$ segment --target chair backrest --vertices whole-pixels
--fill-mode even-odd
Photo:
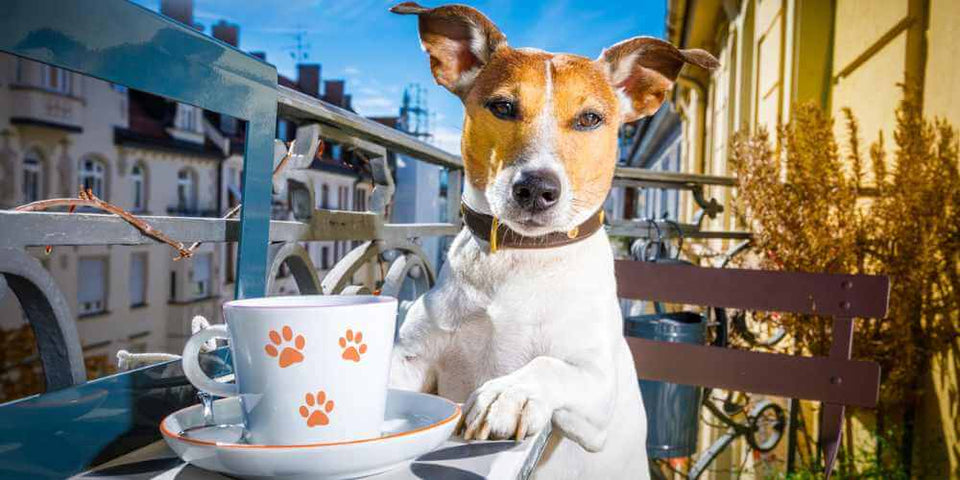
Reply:
[[[824,274],[705,268],[684,265],[662,264],[621,260],[616,262],[619,296],[623,298],[762,311],[807,314],[833,317],[832,343],[828,357],[810,357],[749,351],[628,338],[639,377],[645,379],[818,401],[825,403],[820,428],[820,441],[825,457],[825,472],[829,478],[839,445],[845,405],[875,407],[879,396],[880,366],[874,362],[850,360],[855,318],[883,318],[887,312],[890,284],[886,276]]]

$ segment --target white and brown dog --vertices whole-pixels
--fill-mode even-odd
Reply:
[[[482,13],[460,4],[428,9],[410,1],[392,7],[394,13],[418,15],[420,39],[436,81],[459,97],[466,107],[461,150],[466,172],[463,200],[466,226],[452,243],[436,287],[413,304],[401,328],[391,373],[391,386],[435,393],[465,403],[462,433],[465,439],[523,439],[552,423],[554,431],[536,471],[537,478],[562,479],[647,478],[648,468],[645,448],[646,422],[632,357],[623,336],[611,248],[602,226],[602,204],[610,188],[617,158],[617,135],[620,124],[655,113],[685,63],[713,69],[718,62],[703,50],[680,50],[665,41],[644,37],[631,38],[606,49],[596,61],[574,55],[508,47],[504,34]]]

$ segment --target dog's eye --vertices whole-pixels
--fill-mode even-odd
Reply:
[[[598,127],[602,123],[603,119],[601,115],[595,112],[588,111],[580,114],[577,118],[574,127],[575,129],[584,131],[588,130],[592,130]]]
[[[516,108],[513,102],[505,100],[495,100],[487,103],[487,107],[495,117],[506,120],[511,120],[516,118]]]

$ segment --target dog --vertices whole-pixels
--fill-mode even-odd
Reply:
[[[617,159],[617,137],[620,124],[656,113],[685,63],[713,70],[719,63],[703,50],[681,50],[664,41],[647,37],[631,38],[605,49],[598,59],[508,46],[505,35],[481,12],[461,4],[428,8],[406,1],[391,8],[392,13],[418,16],[419,36],[436,82],[460,98],[466,108],[462,138],[462,155],[466,176],[463,195],[464,228],[453,241],[435,287],[412,304],[400,329],[391,368],[391,387],[430,392],[465,404],[459,432],[465,440],[522,439],[552,425],[552,432],[534,475],[543,479],[647,478],[646,421],[632,356],[624,339],[614,271],[614,256],[603,226],[602,205],[611,186]]]

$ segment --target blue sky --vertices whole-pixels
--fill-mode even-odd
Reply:
[[[240,25],[240,49],[247,51],[266,51],[268,61],[276,65],[281,74],[295,78],[295,61],[291,58],[296,32],[305,32],[310,62],[322,63],[322,75],[324,79],[342,78],[347,80],[347,92],[353,94],[354,108],[363,115],[397,115],[404,86],[416,82],[427,88],[429,108],[434,112],[433,131],[437,146],[459,153],[459,140],[462,122],[462,108],[459,99],[435,84],[428,68],[428,61],[418,44],[415,18],[390,14],[387,8],[400,1],[364,0],[195,0],[195,20],[209,33],[211,25],[222,19]],[[593,58],[605,47],[627,38],[639,35],[663,36],[666,0],[602,1],[593,0],[517,1],[504,0],[462,1],[483,12],[499,26],[512,46],[535,47],[550,51],[575,53]],[[160,0],[135,0],[142,5],[158,11]],[[421,1],[426,6],[436,6],[443,3]]]

